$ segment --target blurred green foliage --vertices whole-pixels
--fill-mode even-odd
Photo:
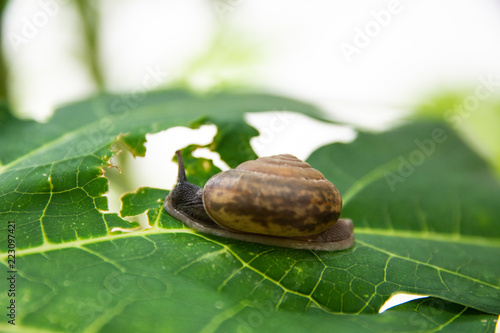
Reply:
[[[497,176],[500,178],[500,103],[500,89],[492,90],[493,86],[488,87],[484,85],[485,80],[481,80],[474,89],[463,89],[438,93],[421,104],[416,110],[416,118],[422,117],[445,121],[463,137],[469,145],[481,155],[492,167],[495,171]]]
[[[248,87],[254,79],[254,72],[252,69],[260,63],[265,57],[265,47],[249,36],[241,32],[221,26],[215,33],[211,41],[207,45],[206,49],[186,64],[179,72],[172,85],[202,92],[211,91],[218,91],[230,88]]]
[[[5,99],[6,99],[7,93],[7,72],[6,68],[3,54],[3,50],[0,48],[0,100]],[[8,0],[0,0],[0,32],[3,30],[3,14],[7,1]],[[4,34],[0,33],[0,47],[3,45],[3,35]]]

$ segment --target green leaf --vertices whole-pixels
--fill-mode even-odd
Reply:
[[[64,332],[177,331],[265,331],[302,332],[314,328],[325,331],[333,329],[387,331],[405,324],[409,330],[432,331],[436,330],[493,332],[496,316],[488,313],[499,313],[499,270],[497,262],[500,247],[498,221],[499,211],[495,204],[500,187],[484,163],[447,128],[439,124],[416,124],[381,134],[361,133],[353,144],[336,144],[324,147],[314,153],[308,161],[337,185],[345,198],[344,216],[354,219],[357,242],[354,248],[339,252],[317,252],[285,249],[224,239],[195,232],[163,212],[162,203],[168,191],[161,189],[141,188],[122,197],[121,217],[107,212],[105,193],[109,187],[102,172],[114,152],[111,147],[123,133],[129,135],[129,148],[140,152],[144,135],[174,126],[191,126],[207,119],[234,133],[245,112],[286,109],[321,118],[321,113],[312,106],[281,97],[255,94],[224,94],[199,96],[180,91],[169,91],[136,96],[101,96],[62,108],[46,125],[10,118],[0,126],[0,162],[0,261],[5,271],[16,269],[16,327],[22,331]],[[433,152],[400,181],[388,183],[388,172],[401,177],[398,170],[404,159],[415,159],[416,140],[425,141],[439,125],[448,139],[435,145]],[[378,315],[379,307],[395,292],[423,293],[436,297],[405,304]],[[110,232],[114,227],[133,228],[123,217],[135,216],[146,212],[152,228],[137,232]],[[7,248],[9,231],[7,221],[15,221],[16,257],[15,268],[9,267]],[[2,278],[0,304],[8,304],[6,279]],[[234,146],[216,145],[222,157]],[[0,325],[2,332],[14,329],[4,321]]]
[[[253,150],[250,144],[250,139],[259,135],[258,131],[254,128],[242,121],[227,123],[229,122],[215,122],[218,128],[218,130],[213,140],[213,143],[208,146],[213,151],[218,151],[220,154],[222,159],[227,163],[230,168],[234,168],[245,161],[250,160],[254,160],[258,157]]]
[[[500,145],[497,144],[500,140],[500,133],[498,130],[500,123],[500,95],[496,94],[490,90],[490,86],[493,76],[489,75],[480,77],[475,88],[444,92],[437,95],[426,101],[416,109],[416,116],[434,119],[439,119],[446,122],[451,126],[495,168],[497,176],[500,180]],[[484,95],[478,93],[483,91],[487,93]]]
[[[107,200],[103,195],[108,189],[107,181],[102,175],[102,168],[110,166],[109,160],[113,153],[111,147],[124,132],[135,138],[176,126],[188,126],[209,114],[214,121],[241,121],[244,112],[288,109],[302,112],[315,117],[321,117],[321,112],[312,106],[290,99],[269,95],[224,93],[216,95],[199,96],[183,91],[173,90],[140,95],[124,96],[101,95],[90,100],[69,105],[58,111],[47,124],[19,120],[11,117],[0,126],[0,142],[8,142],[0,146],[0,181],[3,185],[0,189],[0,217],[5,220],[19,221],[20,239],[17,244],[19,248],[40,246],[46,242],[59,242],[104,235],[114,226],[125,226],[127,222],[114,218],[108,222],[109,216],[103,213],[107,208]],[[0,240],[4,243],[6,236],[2,233]]]
[[[500,196],[500,185],[485,162],[463,144],[453,131],[441,123],[418,123],[381,134],[360,133],[356,141],[349,145],[335,144],[318,149],[308,160],[313,166],[324,172],[325,176],[336,184],[344,198],[344,209],[341,216],[352,218],[355,223],[356,246],[352,251],[356,254],[349,258],[354,265],[370,260],[370,271],[365,271],[357,266],[351,284],[353,293],[359,297],[366,291],[370,296],[367,306],[376,309],[379,303],[378,297],[384,298],[397,291],[437,296],[492,313],[500,313],[500,267],[497,262],[500,255],[500,207],[497,200]],[[353,294],[352,303],[357,303]]]

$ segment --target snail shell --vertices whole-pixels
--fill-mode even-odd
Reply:
[[[237,168],[219,173],[208,180],[203,189],[187,182],[181,155],[178,150],[179,172],[178,183],[165,200],[164,208],[169,214],[198,231],[224,237],[276,246],[316,250],[342,250],[350,247],[354,244],[353,227],[351,220],[339,219],[342,205],[342,199],[336,187],[324,177],[322,173],[290,154],[264,157],[242,163]]]

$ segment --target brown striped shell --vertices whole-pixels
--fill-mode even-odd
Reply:
[[[224,228],[231,230],[284,237],[292,237],[314,235],[324,231],[332,226],[339,218],[342,205],[342,199],[336,187],[324,177],[322,173],[294,156],[287,154],[260,158],[242,163],[235,169],[220,173],[212,177],[206,184],[203,190],[203,204],[208,215],[217,223]]]
[[[181,152],[176,151],[179,167],[177,184],[165,199],[164,208],[170,215],[199,232],[236,240],[297,249],[332,251],[348,249],[354,245],[353,222],[349,219],[339,219],[342,203],[341,197],[336,187],[319,172],[306,163],[291,155],[276,155],[242,163],[236,169],[222,172],[209,179],[204,188],[189,183],[186,177]]]

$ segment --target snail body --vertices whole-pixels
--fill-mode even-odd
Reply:
[[[270,245],[302,249],[321,250],[341,250],[351,247],[354,241],[352,220],[340,219],[342,200],[339,192],[335,186],[324,177],[322,173],[290,154],[264,157],[242,163],[234,169],[219,173],[208,180],[203,189],[187,181],[180,151],[176,151],[179,164],[178,183],[165,200],[164,208],[169,214],[198,231],[228,238]]]

